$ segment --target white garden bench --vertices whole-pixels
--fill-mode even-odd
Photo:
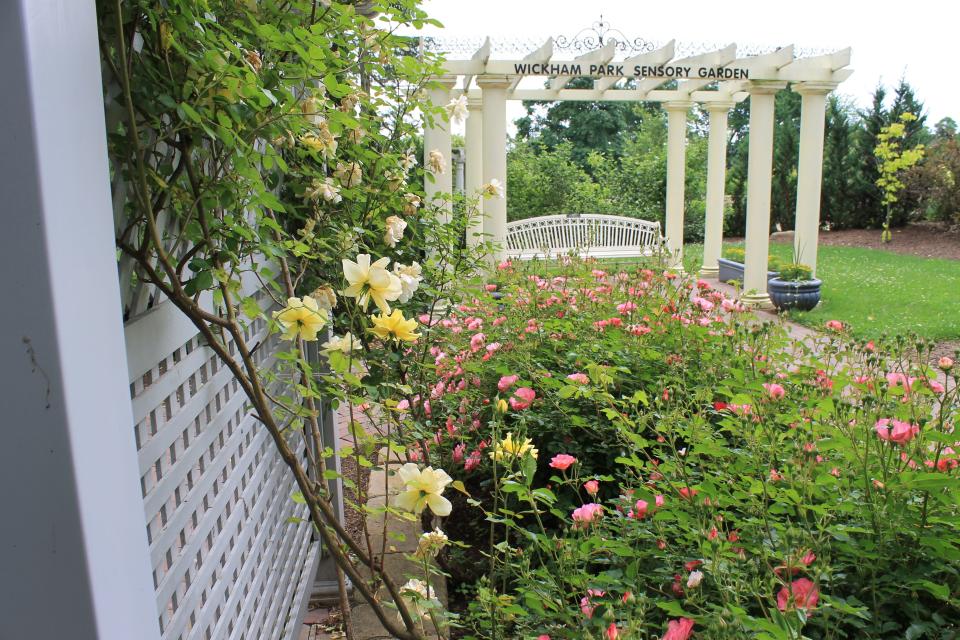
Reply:
[[[536,217],[507,223],[507,257],[521,260],[556,257],[573,253],[584,257],[611,258],[650,256],[659,251],[662,243],[661,228],[659,223],[629,217],[595,214],[568,214]]]

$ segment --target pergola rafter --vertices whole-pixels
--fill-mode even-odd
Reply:
[[[696,104],[708,112],[710,119],[704,261],[701,271],[705,276],[716,275],[721,243],[728,111],[738,102],[751,98],[747,209],[747,252],[744,287],[747,301],[762,306],[769,304],[766,288],[774,111],[774,96],[789,84],[802,96],[795,250],[800,261],[816,269],[816,260],[826,95],[851,74],[849,48],[827,54],[799,57],[793,44],[759,55],[738,56],[737,44],[678,58],[674,40],[656,48],[618,60],[617,55],[625,50],[615,39],[600,39],[597,48],[573,58],[558,56],[552,37],[519,60],[492,59],[490,38],[468,59],[448,59],[444,63],[445,74],[430,95],[435,104],[447,103],[460,76],[473,119],[468,121],[466,141],[468,162],[466,188],[470,193],[493,178],[506,185],[506,135],[505,104],[507,100],[574,101],[652,101],[662,103],[668,114],[668,163],[665,238],[675,268],[681,268],[683,244],[685,142],[689,110]],[[505,240],[506,200],[494,199],[483,203],[484,218],[473,226],[502,244]],[[449,131],[443,123],[425,131],[425,154],[436,147],[449,158]],[[593,77],[593,87],[580,89],[566,87],[576,77]],[[428,184],[428,197],[448,186],[448,179]],[[540,78],[541,88],[523,87],[526,78]]]

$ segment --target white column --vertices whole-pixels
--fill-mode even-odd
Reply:
[[[160,639],[160,633],[140,484],[121,310],[105,130],[100,53],[95,2],[71,0],[7,0],[0,3],[0,54],[4,71],[4,89],[0,94],[0,135],[5,147],[0,157],[0,200],[4,207],[4,229],[0,241],[0,273],[5,274],[4,300],[7,310],[0,318],[0,370],[4,442],[0,450],[0,486],[4,487],[0,532],[4,576],[0,591],[0,638]]]
[[[477,82],[483,92],[484,107],[482,120],[483,148],[483,174],[481,179],[484,184],[496,178],[504,188],[505,192],[503,198],[492,197],[484,202],[484,232],[492,237],[489,239],[499,247],[494,251],[494,260],[499,261],[505,257],[507,212],[506,185],[506,92],[510,84],[510,78],[506,76],[477,76]]]
[[[751,81],[749,88],[750,100],[747,194],[746,247],[743,301],[753,306],[767,308],[772,307],[767,291],[767,267],[769,247],[771,189],[774,123],[775,94],[787,85],[783,81]]]
[[[796,216],[795,222],[794,252],[798,262],[810,266],[815,277],[818,248],[818,239],[820,220],[820,205],[822,178],[826,95],[837,87],[837,83],[815,82],[806,82],[793,85],[793,90],[801,95],[801,117],[798,166]]]
[[[476,210],[467,228],[467,242],[469,246],[475,246],[483,240],[484,226],[484,198],[477,198],[477,193],[484,182],[483,153],[483,98],[479,96],[469,96],[468,101],[468,111],[469,115],[466,122],[465,141],[465,193],[469,206],[476,201]]]
[[[423,165],[428,175],[425,175],[425,193],[427,203],[431,202],[437,194],[452,194],[452,177],[454,169],[451,154],[451,138],[449,121],[446,114],[434,114],[433,127],[425,123],[424,134],[424,152]],[[443,76],[435,80],[436,85],[428,90],[428,100],[434,107],[444,107],[451,101],[451,91],[456,81],[454,77]],[[443,156],[445,168],[442,174],[430,174],[427,168],[430,151],[439,151]],[[446,201],[444,208],[450,210],[452,206],[452,202]]]
[[[668,114],[667,173],[665,238],[667,249],[670,255],[668,259],[670,267],[678,271],[683,271],[684,190],[685,186],[685,152],[687,129],[687,115],[692,103],[688,101],[671,101],[664,104]]]
[[[703,277],[718,277],[718,260],[721,255],[723,233],[727,139],[728,135],[728,112],[734,106],[734,102],[712,102],[705,105],[709,115],[708,161],[707,173],[705,228],[702,268],[700,272]]]

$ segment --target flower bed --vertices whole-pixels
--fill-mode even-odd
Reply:
[[[452,516],[439,523],[453,542],[440,555],[460,595],[459,633],[466,637],[527,638],[771,638],[954,637],[960,627],[957,458],[953,431],[959,412],[956,370],[949,359],[924,367],[925,347],[899,339],[881,343],[847,340],[843,326],[833,322],[816,350],[789,340],[781,328],[744,321],[741,307],[704,283],[643,269],[615,273],[570,260],[545,276],[505,263],[485,295],[468,300],[424,332],[433,357],[398,410],[406,430],[421,442],[409,454],[444,469],[472,495],[452,495]]]

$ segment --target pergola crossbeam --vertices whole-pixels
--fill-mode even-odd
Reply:
[[[553,55],[554,47],[554,41],[551,36],[541,47],[524,57],[523,61],[531,64],[544,63],[548,62]],[[522,76],[518,76],[509,84],[508,93],[514,90],[522,80]]]
[[[616,40],[610,39],[604,46],[600,48],[577,57],[574,61],[581,64],[596,65],[606,65],[613,59],[616,54]],[[550,80],[548,86],[550,90],[558,91],[564,88],[568,82],[574,78],[574,76],[557,76]]]
[[[625,68],[630,69],[639,66],[647,65],[654,66],[663,65],[672,60],[675,54],[675,40],[670,40],[667,44],[653,51],[647,52],[628,58],[623,61]],[[600,91],[605,91],[610,89],[623,78],[617,77],[606,77],[594,80],[594,89]]]

